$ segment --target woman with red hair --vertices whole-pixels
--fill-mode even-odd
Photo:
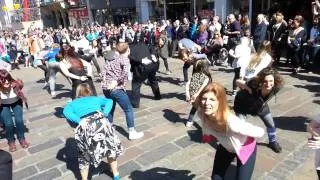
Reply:
[[[72,84],[72,99],[74,99],[76,94],[76,89],[78,85],[84,83],[88,83],[93,93],[93,95],[97,95],[92,79],[92,68],[91,64],[80,58],[78,56],[75,51],[73,47],[68,46],[64,46],[66,47],[63,47],[61,53],[57,55],[56,59],[60,62],[59,63],[61,70],[67,77],[71,78]]]

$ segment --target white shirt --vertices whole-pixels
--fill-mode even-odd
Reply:
[[[242,146],[246,141],[248,136],[250,137],[257,138],[262,137],[265,131],[261,128],[238,118],[238,117],[232,114],[230,114],[227,120],[227,132],[221,133],[223,132],[217,132],[213,130],[209,127],[201,120],[202,125],[202,129],[203,135],[211,135],[215,137],[225,149],[231,152],[239,154],[240,151]]]
[[[12,88],[11,89],[8,94],[6,94],[1,91],[0,90],[1,104],[12,104],[18,101],[19,99],[18,97],[14,92]]]
[[[243,62],[242,66],[241,67],[240,73],[240,77],[243,77],[248,80],[254,77],[263,69],[267,67],[271,64],[272,60],[272,58],[267,52],[264,57],[263,56],[259,64],[255,65],[255,67],[251,68],[249,66],[250,60],[248,61]],[[252,57],[249,59],[252,59],[253,55]]]

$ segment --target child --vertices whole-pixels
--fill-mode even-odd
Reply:
[[[186,123],[186,127],[191,127],[193,124],[193,118],[197,109],[195,108],[194,104],[196,100],[197,97],[205,86],[212,81],[211,75],[209,71],[208,64],[208,60],[206,59],[202,59],[195,62],[191,79],[187,82],[186,87],[186,99],[191,105],[192,103],[192,107],[190,111],[188,119]]]

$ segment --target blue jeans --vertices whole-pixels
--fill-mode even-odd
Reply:
[[[25,139],[24,132],[23,112],[22,102],[20,99],[18,102],[11,104],[7,105],[3,104],[0,106],[0,114],[1,118],[5,125],[6,135],[6,137],[8,141],[8,143],[14,142],[15,141],[14,134],[14,125],[11,110],[13,110],[16,127],[17,138],[20,140]]]
[[[108,120],[109,120],[111,124],[113,121],[113,115],[115,110],[116,104],[117,103],[119,104],[121,108],[125,113],[127,125],[128,128],[132,128],[134,127],[134,123],[133,108],[131,104],[130,100],[125,90],[121,89],[116,89],[114,90],[103,90],[103,92],[106,98],[109,98],[113,100],[113,106],[111,111],[108,116]]]

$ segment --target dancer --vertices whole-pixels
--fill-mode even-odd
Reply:
[[[132,97],[131,102],[134,108],[139,108],[140,104],[140,91],[142,83],[147,79],[151,87],[154,97],[155,100],[159,100],[162,98],[160,92],[159,86],[156,77],[156,73],[159,67],[159,63],[158,63],[154,52],[148,46],[148,45],[141,43],[137,43],[139,44],[131,44],[130,47],[130,53],[129,60],[130,58],[131,69],[133,73],[132,86]]]
[[[5,70],[0,70],[0,94],[1,98],[0,113],[1,120],[5,125],[5,135],[8,142],[10,152],[13,152],[17,150],[15,143],[14,132],[14,123],[16,127],[17,137],[22,148],[28,148],[30,144],[26,141],[24,133],[23,110],[23,101],[28,109],[27,100],[22,91],[23,86],[23,82],[21,80],[17,80],[13,79],[11,75]],[[13,121],[12,111],[14,115],[15,124]]]
[[[248,81],[249,80],[254,77],[263,69],[269,66],[271,66],[272,62],[271,51],[271,42],[269,41],[264,41],[261,46],[259,51],[251,57],[250,61],[243,61],[241,64],[240,75],[239,79]]]
[[[193,118],[196,112],[195,102],[197,98],[197,97],[206,85],[212,81],[211,75],[209,71],[208,63],[207,59],[202,59],[204,60],[199,60],[195,63],[192,76],[191,79],[187,82],[186,87],[186,101],[193,105],[192,106],[186,123],[186,127],[191,127],[193,124]]]
[[[254,116],[258,116],[264,123],[267,128],[267,130],[269,141],[268,145],[274,152],[279,153],[283,150],[276,139],[276,129],[274,121],[268,105],[268,101],[269,101],[279,92],[283,85],[283,80],[279,73],[275,70],[269,67],[267,67],[261,71],[258,75],[247,83],[242,80],[237,80],[237,84],[241,90],[237,94],[235,98],[234,105],[234,111],[241,119],[245,119],[247,114]]]
[[[212,135],[220,142],[217,148],[215,155],[211,179],[217,180],[224,179],[225,174],[232,161],[236,157],[237,161],[236,176],[236,180],[247,180],[251,179],[255,164],[256,156],[256,142],[254,138],[258,138],[263,136],[264,130],[245,121],[242,121],[236,116],[231,113],[228,105],[225,90],[223,86],[217,83],[211,83],[205,87],[198,97],[198,114],[202,124],[202,130],[204,137]]]
[[[76,94],[76,89],[79,84],[86,82],[89,84],[94,95],[97,95],[92,79],[92,66],[87,62],[79,58],[76,54],[73,48],[67,45],[63,47],[61,53],[57,55],[57,60],[59,63],[61,71],[68,77],[71,78],[72,84],[72,99],[74,99]]]
[[[250,59],[251,54],[250,39],[246,37],[242,37],[240,41],[242,42],[240,44],[236,46],[235,50],[232,50],[232,48],[229,52],[229,55],[234,58],[232,65],[232,66],[234,69],[233,88],[233,94],[231,95],[235,96],[237,87],[236,80],[238,80],[240,78],[240,74],[241,66],[243,66],[243,64],[248,64],[248,59]]]
[[[107,157],[109,163],[115,180],[119,180],[120,178],[117,166],[117,158],[123,154],[124,149],[113,127],[106,117],[107,117],[112,107],[112,100],[101,97],[92,96],[91,86],[85,83],[77,86],[76,99],[66,105],[63,111],[63,113],[67,120],[78,125],[75,130],[75,137],[77,144],[79,155],[78,159],[79,163],[79,167],[81,174],[83,180],[87,180],[88,178],[89,166],[90,164],[97,168],[102,161],[103,158]]]
[[[138,132],[135,130],[134,121],[133,108],[131,104],[130,100],[125,90],[125,84],[128,78],[128,69],[130,62],[128,57],[130,50],[127,43],[118,43],[116,46],[116,53],[113,59],[106,59],[105,68],[103,75],[102,89],[105,96],[113,100],[112,108],[108,118],[111,123],[113,122],[113,116],[117,102],[125,113],[128,129],[129,131],[129,138],[130,140],[142,138],[144,134],[143,132]]]
[[[189,79],[188,78],[188,70],[197,60],[202,59],[207,59],[207,58],[206,54],[201,54],[193,53],[186,49],[181,49],[179,52],[179,56],[182,61],[184,61],[183,69],[184,83],[180,85],[184,85],[185,82],[186,84],[187,83]],[[208,61],[209,63],[209,60]]]

